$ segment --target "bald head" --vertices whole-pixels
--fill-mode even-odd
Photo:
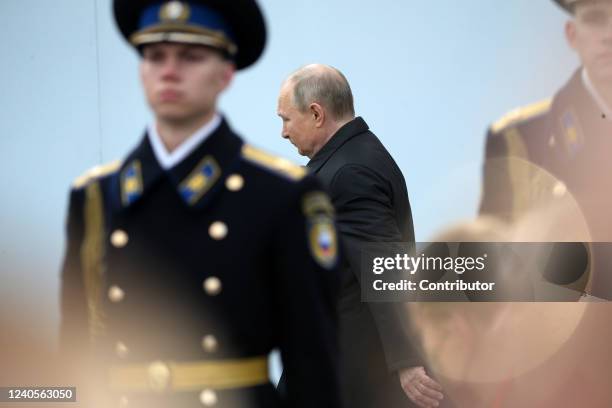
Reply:
[[[322,64],[311,64],[303,67],[294,72],[286,79],[285,84],[293,87],[293,102],[298,110],[305,113],[309,108],[310,104],[317,103],[323,106],[332,119],[339,121],[347,121],[353,119],[355,114],[354,112],[353,97],[349,83],[343,74],[337,68]]]
[[[333,136],[339,129],[354,118],[353,97],[348,82],[342,73],[333,67],[321,64],[312,64],[303,67],[291,74],[284,82],[279,95],[277,113],[283,122],[282,137],[289,140],[297,147],[299,154],[312,158]]]

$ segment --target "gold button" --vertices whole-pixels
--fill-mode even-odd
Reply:
[[[567,190],[567,189],[566,185],[562,182],[561,183],[560,181],[556,183],[553,188],[553,195],[556,197],[562,197],[566,194]]]
[[[225,223],[218,221],[216,221],[211,224],[209,228],[209,234],[213,239],[218,240],[225,238],[228,232],[228,229]]]
[[[200,402],[205,406],[213,406],[217,404],[218,400],[217,396],[214,390],[208,389],[204,389],[200,394]]]
[[[238,191],[242,189],[244,185],[244,179],[241,175],[237,174],[232,174],[227,178],[226,182],[226,186],[228,190],[233,191]]]
[[[125,408],[129,406],[129,401],[127,397],[125,396],[121,396],[119,400],[119,407],[121,408]]]
[[[204,280],[203,286],[205,291],[208,295],[213,296],[217,295],[221,292],[222,286],[221,280],[218,278],[213,276],[208,278]]]
[[[169,387],[171,377],[171,373],[170,369],[168,365],[160,361],[157,361],[150,364],[148,368],[148,378],[150,387],[154,391],[163,391]]]
[[[116,345],[115,350],[118,357],[123,358],[127,357],[129,351],[126,345],[122,342],[117,342]]]
[[[117,248],[122,248],[126,246],[129,240],[128,234],[124,231],[120,229],[117,229],[112,233],[110,238],[111,242],[112,245]]]
[[[207,352],[211,353],[215,352],[218,348],[218,343],[216,338],[212,335],[207,335],[202,338],[202,348]]]
[[[115,285],[114,285],[109,288],[108,292],[108,296],[111,301],[111,302],[116,303],[120,302],[124,299],[125,295],[125,292],[119,287]]]

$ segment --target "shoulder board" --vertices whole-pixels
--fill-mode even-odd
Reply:
[[[242,157],[251,162],[296,181],[302,179],[307,173],[306,169],[293,163],[288,160],[268,153],[249,144],[244,144],[242,148]]]
[[[552,100],[551,98],[512,110],[506,114],[492,125],[491,128],[492,132],[496,133],[512,125],[529,119],[545,113],[550,110]]]
[[[110,163],[96,166],[90,169],[76,179],[73,183],[73,188],[81,188],[85,186],[91,182],[91,181],[112,173],[117,171],[120,167],[122,163],[121,160],[117,160]]]

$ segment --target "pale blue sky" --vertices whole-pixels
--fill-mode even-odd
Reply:
[[[319,62],[334,65],[345,73],[353,88],[357,110],[392,153],[404,173],[412,204],[417,240],[424,241],[443,226],[475,215],[480,192],[480,172],[486,126],[511,108],[550,96],[569,76],[578,63],[563,39],[564,14],[549,0],[472,0],[465,2],[446,0],[431,2],[404,0],[313,0],[307,1],[265,0],[261,3],[268,21],[270,40],[262,61],[239,75],[220,105],[231,123],[248,141],[302,164],[307,163],[280,134],[281,123],[276,114],[277,91],[284,77],[304,63]],[[2,48],[0,107],[0,190],[2,194],[0,217],[0,298],[12,299],[21,310],[44,310],[41,330],[52,334],[58,317],[59,268],[64,244],[63,227],[68,189],[72,180],[92,165],[122,157],[138,141],[149,116],[137,80],[137,56],[120,38],[111,19],[111,0],[2,0],[0,4]]]

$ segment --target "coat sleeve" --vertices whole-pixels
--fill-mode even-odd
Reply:
[[[337,222],[349,265],[357,280],[361,280],[360,272],[361,244],[368,242],[402,242],[402,236],[395,217],[391,189],[387,181],[367,167],[359,165],[346,165],[339,170],[330,184],[330,189],[337,213]],[[371,302],[368,306],[374,318],[385,354],[388,370],[394,371],[404,368],[424,365],[423,361],[419,354],[404,305],[400,303],[383,303]]]
[[[70,195],[66,227],[66,247],[61,274],[60,311],[61,315],[59,349],[67,367],[79,360],[87,351],[89,342],[88,331],[88,321],[86,297],[83,281],[80,252],[84,234],[83,207],[84,196],[82,190],[73,190]]]
[[[280,344],[284,372],[283,385],[287,406],[296,407],[340,407],[338,367],[338,350],[336,302],[339,283],[337,235],[333,221],[333,210],[328,197],[313,178],[309,177],[299,183],[292,195],[289,205],[279,215],[274,239],[276,296],[281,321]]]
[[[511,219],[513,211],[513,190],[510,165],[511,161],[508,158],[507,138],[502,134],[492,132],[490,129],[487,134],[485,151],[484,155],[482,192],[479,214],[499,217],[506,221]]]

